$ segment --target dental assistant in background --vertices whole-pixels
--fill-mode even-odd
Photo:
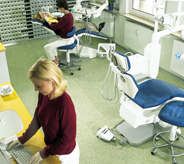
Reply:
[[[53,31],[57,31],[58,37],[57,35],[55,41],[52,42],[44,46],[44,49],[48,59],[52,60],[55,64],[59,64],[60,62],[59,57],[58,59],[57,48],[58,47],[71,44],[74,42],[74,38],[72,37],[66,37],[67,33],[71,32],[71,31],[73,27],[73,17],[71,13],[70,13],[68,9],[68,5],[66,0],[58,0],[57,2],[57,6],[59,10],[63,13],[64,13],[64,16],[60,18],[59,17],[57,18],[58,22],[59,23],[51,23],[49,19],[48,20],[48,16],[44,16],[45,21],[46,20],[50,27]]]
[[[74,105],[70,96],[66,93],[67,84],[63,77],[62,71],[60,69],[55,63],[48,59],[40,59],[29,69],[29,78],[32,82],[36,91],[39,91],[38,99],[38,103],[35,111],[34,116],[28,128],[22,136],[17,139],[10,141],[7,145],[7,150],[10,150],[23,144],[26,142],[42,127],[44,134],[44,138],[46,146],[30,158],[30,164],[38,164],[42,159],[46,158],[50,155],[56,155],[62,164],[79,164],[79,149],[78,145],[76,141],[76,114]]]
[[[82,20],[76,20],[75,22],[74,20],[73,26],[77,27],[76,28],[76,32],[77,31],[84,29],[88,29],[86,30],[97,32],[97,33],[101,31],[105,25],[105,22],[103,22],[99,24],[88,22],[86,22]],[[44,26],[50,29],[51,29],[49,24],[45,21],[44,16],[45,18],[45,13],[43,13],[40,11],[39,11],[34,15],[33,20],[35,20],[42,21],[43,23],[42,27],[43,26]],[[47,14],[49,20],[52,24],[57,23],[58,23],[57,17],[53,17],[50,13],[47,13]],[[58,31],[54,31],[57,35],[58,35]]]

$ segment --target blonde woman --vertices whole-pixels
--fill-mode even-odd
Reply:
[[[43,159],[51,155],[57,155],[62,164],[79,164],[79,148],[76,142],[76,114],[74,105],[70,97],[66,92],[67,84],[65,80],[63,80],[63,76],[62,72],[59,68],[55,63],[48,59],[40,59],[29,69],[29,78],[34,85],[35,91],[39,91],[38,102],[33,119],[28,128],[23,135],[16,140],[11,141],[7,146],[7,149],[10,150],[13,148],[23,144],[27,141],[42,127],[44,135],[45,142],[47,146],[32,156],[30,160],[30,164],[37,164]]]

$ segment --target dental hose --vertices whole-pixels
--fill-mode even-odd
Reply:
[[[108,98],[110,97],[109,94],[110,88],[110,84],[111,80],[112,72],[110,64],[109,63],[109,67],[105,78],[102,84],[101,91],[101,95],[102,93],[103,98],[109,101],[113,104],[116,104],[119,100],[119,95],[117,86],[118,84],[117,85],[118,79],[117,81],[117,76],[115,76],[115,86],[114,90],[115,92],[113,97],[112,98]],[[107,80],[108,80],[107,91],[106,97],[104,94],[104,87]],[[117,100],[115,101],[114,101],[116,98],[117,96]]]

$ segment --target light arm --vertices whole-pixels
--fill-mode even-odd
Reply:
[[[96,18],[100,16],[102,11],[108,6],[108,0],[106,0],[104,4],[96,10],[91,13],[91,16],[93,13],[93,17]]]

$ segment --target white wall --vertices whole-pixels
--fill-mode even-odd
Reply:
[[[6,57],[5,51],[1,51],[0,54],[0,84],[8,82],[10,82],[10,80],[8,68]]]

